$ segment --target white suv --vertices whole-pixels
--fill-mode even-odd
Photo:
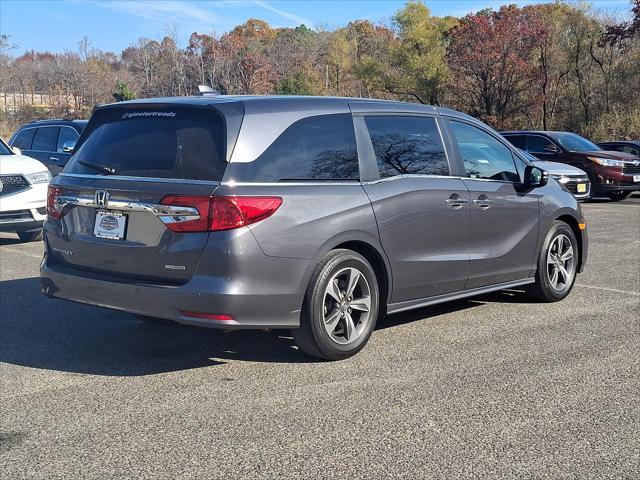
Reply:
[[[13,150],[0,139],[0,232],[16,232],[22,241],[34,241],[42,239],[42,225],[46,217],[46,210],[47,188],[51,175],[45,165],[34,159],[20,154],[18,149]]]

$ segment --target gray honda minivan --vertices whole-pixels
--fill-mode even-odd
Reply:
[[[148,99],[97,107],[65,169],[50,183],[41,280],[44,295],[130,312],[145,319],[168,319],[181,323],[215,328],[291,329],[298,347],[312,356],[337,360],[357,353],[367,342],[380,316],[506,288],[522,287],[538,300],[550,303],[567,297],[587,258],[586,224],[577,201],[565,188],[527,160],[495,131],[471,117],[448,109],[399,102],[346,98],[312,97],[206,96]]]

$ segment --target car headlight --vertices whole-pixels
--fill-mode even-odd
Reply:
[[[49,171],[45,169],[45,171],[27,174],[25,176],[31,184],[48,183],[52,177]]]
[[[609,159],[598,157],[586,157],[590,160],[600,165],[605,166],[623,167],[624,165],[624,161]]]

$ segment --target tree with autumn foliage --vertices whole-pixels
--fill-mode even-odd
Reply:
[[[422,0],[409,0],[386,24],[357,19],[332,30],[301,25],[293,28],[275,28],[260,19],[251,19],[225,33],[193,31],[186,45],[181,45],[175,27],[169,27],[161,38],[140,38],[120,53],[99,51],[85,38],[76,49],[61,53],[29,52],[13,55],[19,48],[6,34],[0,35],[0,94],[24,103],[0,109],[0,134],[8,135],[22,121],[49,116],[87,116],[96,104],[121,99],[192,94],[198,84],[208,85],[224,94],[278,94],[335,95],[403,100],[452,107],[478,117],[495,127],[570,130],[598,139],[640,135],[640,0],[630,1],[631,16],[604,15],[583,3],[563,1],[488,9],[460,18],[434,16]]]
[[[451,42],[447,55],[448,64],[452,72],[452,84],[457,105],[467,112],[499,127],[509,127],[526,122],[537,99],[531,92],[535,90],[540,78],[540,70],[535,59],[536,49],[548,33],[540,17],[518,7],[511,5],[502,7],[498,11],[484,10],[472,15],[467,15],[451,33]]]

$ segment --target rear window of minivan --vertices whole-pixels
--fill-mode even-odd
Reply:
[[[200,108],[166,105],[155,108],[144,106],[137,108],[109,108],[97,111],[91,120],[78,148],[64,171],[66,173],[99,174],[111,174],[127,176],[221,181],[227,164],[225,154],[225,126],[223,117],[212,108]]]

